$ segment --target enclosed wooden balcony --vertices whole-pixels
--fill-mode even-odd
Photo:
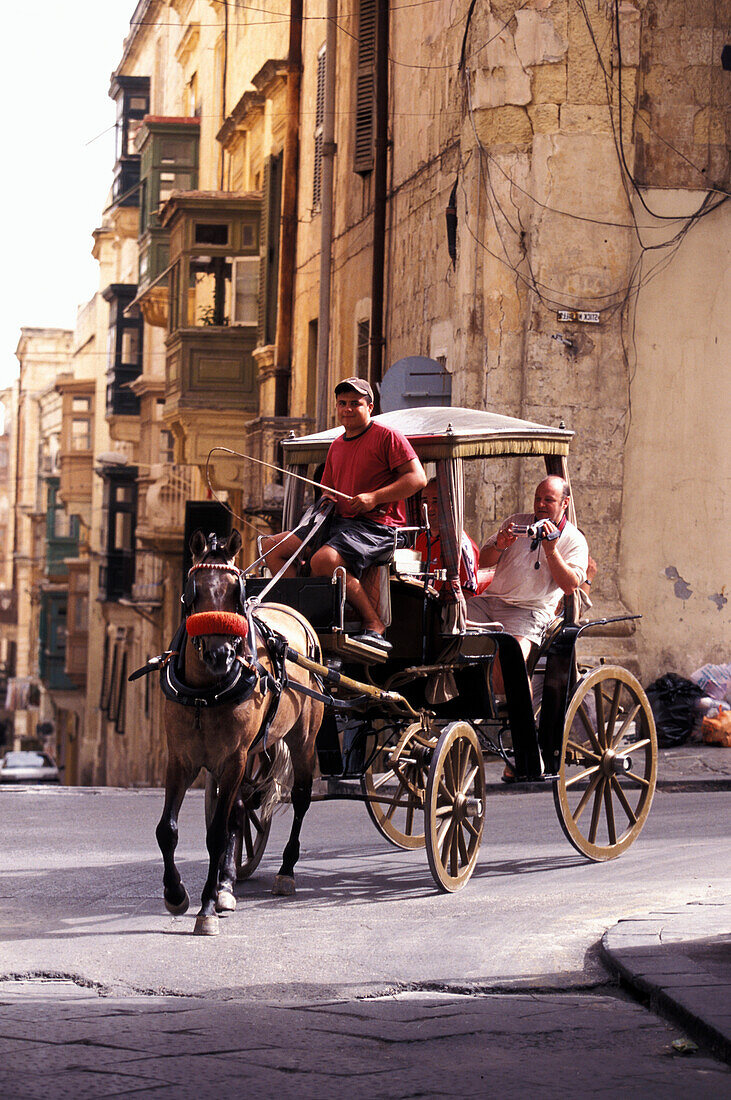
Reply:
[[[66,676],[76,687],[84,688],[86,683],[88,648],[89,596],[89,579],[90,563],[89,558],[67,559],[68,579],[68,604],[66,630],[66,640],[64,672]]]
[[[59,375],[55,387],[62,400],[62,426],[58,462],[60,477],[57,496],[69,515],[79,515],[87,527],[91,525],[91,511],[93,468],[93,437],[95,406],[95,383],[93,379],[76,379],[69,375]]]
[[[257,370],[253,355],[258,339],[261,198],[258,193],[242,195],[223,192],[173,193],[161,212],[162,225],[170,230],[169,333],[166,343],[166,375],[164,420],[175,438],[175,461],[203,466],[212,446],[240,439],[258,410]]]

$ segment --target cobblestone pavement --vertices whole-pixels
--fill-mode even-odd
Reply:
[[[220,1097],[228,1093],[250,1097],[296,1097],[301,1100],[349,1097],[499,1097],[504,1098],[587,1096],[719,1098],[731,1094],[731,1075],[719,1062],[689,1046],[683,1034],[618,993],[528,993],[474,996],[430,993],[403,993],[387,997],[289,1006],[162,997],[105,997],[66,981],[7,981],[0,983],[0,1088],[4,1096],[25,1100],[114,1097]]]

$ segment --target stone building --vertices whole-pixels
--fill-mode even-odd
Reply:
[[[678,2],[567,0],[420,5],[418,10],[374,0],[338,7],[337,33],[327,37],[325,20],[305,24],[293,411],[306,412],[322,301],[322,270],[331,272],[328,394],[337,378],[368,369],[374,382],[404,356],[428,356],[444,366],[453,405],[492,409],[545,423],[563,423],[576,432],[571,468],[578,515],[600,569],[594,590],[599,613],[643,613],[633,637],[601,638],[596,648],[634,663],[646,682],[667,669],[687,674],[708,659],[728,659],[731,636],[726,588],[729,453],[724,441],[727,418],[729,190],[728,123],[731,80],[721,61],[728,34],[718,6]],[[496,466],[469,487],[467,526],[477,539],[485,537],[504,515],[529,503],[538,471],[527,465]],[[331,211],[322,209],[328,158],[334,175]],[[332,57],[336,72],[330,101],[324,74]],[[322,0],[308,10],[323,17],[331,8]],[[321,233],[325,215],[332,218],[331,234]]]

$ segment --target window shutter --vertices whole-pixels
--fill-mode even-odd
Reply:
[[[356,87],[354,151],[354,170],[359,173],[367,173],[373,169],[374,159],[373,144],[374,140],[375,83],[376,23],[377,12],[376,0],[360,0],[359,11]]]
[[[259,325],[259,283],[260,259],[255,256],[234,258],[232,266],[233,295],[232,324],[237,325]]]
[[[272,344],[276,336],[278,276],[280,233],[282,169],[283,153],[268,158],[265,164],[264,174],[262,216],[262,248],[260,261],[258,315],[258,341],[260,346]]]
[[[313,205],[313,209],[319,209],[321,201],[322,165],[322,153],[324,122],[325,83],[326,67],[326,46],[323,44],[318,53],[318,60],[316,94],[316,106],[314,140]]]

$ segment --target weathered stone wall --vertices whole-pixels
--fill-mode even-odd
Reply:
[[[729,139],[731,135],[731,81],[721,65],[721,50],[729,40],[729,8],[720,0],[647,0],[643,13],[641,35],[641,69],[638,104],[640,108],[636,136],[638,182],[647,186],[700,188],[711,186],[729,189]],[[621,36],[623,60],[625,45]]]
[[[718,306],[704,295],[725,262],[720,254],[701,248],[707,228],[692,226],[680,250],[644,252],[662,220],[653,218],[636,203],[626,168],[643,183],[700,190],[678,194],[678,218],[698,208],[707,185],[727,178],[722,119],[720,52],[722,33],[720,4],[614,0],[497,0],[475,6],[464,43],[465,72],[458,68],[467,23],[445,5],[426,5],[415,30],[414,11],[394,6],[391,14],[390,119],[391,154],[386,271],[386,366],[407,354],[447,353],[454,402],[554,424],[561,420],[577,433],[570,462],[578,516],[601,570],[593,590],[599,614],[640,610],[647,616],[635,643],[635,663],[646,677],[678,665],[691,633],[698,653],[723,594],[712,563],[721,553],[714,535],[696,542],[697,580],[708,606],[684,609],[680,628],[663,570],[680,564],[664,561],[661,583],[648,589],[641,582],[646,552],[669,526],[683,527],[683,504],[664,485],[663,466],[673,462],[673,439],[659,428],[677,403],[678,364],[671,388],[659,363],[676,361],[679,346],[694,347],[717,388],[719,363],[699,349],[724,347]],[[331,372],[339,378],[354,369],[353,314],[371,291],[370,185],[352,172],[353,42],[347,33],[338,39],[338,114]],[[529,505],[540,470],[537,463],[488,463],[467,478],[467,527],[482,540],[508,511]],[[301,228],[297,316],[317,317],[318,217]],[[689,278],[694,285],[687,307],[662,324],[653,287],[677,297]],[[448,258],[445,212],[456,179],[458,227],[456,264]],[[558,321],[558,309],[598,311],[599,324]],[[667,281],[644,282],[657,260],[667,267]],[[662,524],[648,506],[655,493],[664,501]],[[710,217],[722,237],[727,220],[725,207]],[[710,488],[703,498],[703,512],[717,517]],[[632,660],[626,643],[609,642],[622,656]],[[306,335],[297,324],[299,355],[304,355]],[[622,65],[620,75],[615,14],[618,18]],[[660,399],[652,390],[656,377],[662,378]],[[683,157],[705,170],[692,173]],[[651,617],[659,626],[644,632]]]

